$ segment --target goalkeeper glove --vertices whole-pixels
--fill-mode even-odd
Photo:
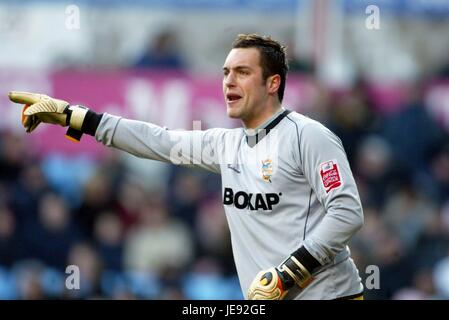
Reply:
[[[285,284],[287,281],[282,273],[275,267],[272,267],[266,270],[261,271],[257,274],[250,287],[247,294],[247,300],[282,300],[285,296],[290,288],[288,288]]]
[[[282,300],[287,294],[290,289],[296,284],[302,289],[303,289],[313,281],[312,272],[308,270],[313,270],[320,265],[306,250],[303,246],[293,254],[278,267],[272,267],[266,270],[259,272],[248,289],[247,298],[249,300]],[[309,269],[305,268],[304,264],[308,265]],[[306,258],[304,260],[300,258],[298,260],[298,257]]]
[[[82,134],[81,129],[88,110],[87,108],[80,106],[71,106],[67,101],[52,98],[46,95],[33,93],[13,91],[9,93],[9,99],[14,102],[25,104],[25,106],[22,111],[22,123],[28,133],[32,132],[41,122],[61,125],[62,127],[69,126],[66,136],[79,141]]]

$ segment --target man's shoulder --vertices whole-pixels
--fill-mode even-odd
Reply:
[[[299,131],[307,127],[313,127],[321,129],[326,129],[325,125],[320,122],[309,117],[303,114],[299,113],[295,111],[291,111],[286,117],[286,124],[290,123],[294,125]]]
[[[323,141],[320,139],[326,139],[337,140],[340,144],[341,142],[340,138],[333,132],[324,124],[305,115],[301,114],[297,112],[290,112],[287,117],[286,126],[290,123],[290,127],[292,132],[294,131],[298,139],[303,142],[312,143]]]

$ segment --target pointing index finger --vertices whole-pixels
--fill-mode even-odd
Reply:
[[[16,103],[31,105],[39,101],[40,99],[40,95],[32,93],[27,92],[15,91],[11,91],[8,95],[10,100]]]

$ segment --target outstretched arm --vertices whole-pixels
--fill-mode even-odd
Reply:
[[[187,131],[181,130],[170,130],[150,123],[122,118],[104,113],[95,133],[95,138],[105,145],[114,147],[125,151],[138,157],[152,159],[190,167],[197,167],[218,173],[220,169],[219,163],[223,152],[223,147],[222,140],[226,130],[224,129],[216,129]]]
[[[94,136],[96,140],[108,146],[114,147],[139,157],[168,162],[179,165],[194,166],[218,173],[220,169],[220,156],[223,152],[223,145],[222,140],[226,130],[222,129],[187,131],[168,130],[153,124],[123,118],[106,114],[99,114],[83,106],[71,105],[66,101],[50,97],[46,95],[33,93],[12,91],[8,94],[11,101],[25,105],[22,112],[22,123],[28,133],[33,132],[41,122],[55,124],[65,127],[69,127],[66,136],[72,140],[80,140],[82,135],[86,134]]]

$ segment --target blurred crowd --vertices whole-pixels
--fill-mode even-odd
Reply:
[[[222,205],[220,176],[200,171],[172,166],[154,176],[158,183],[147,183],[129,167],[119,151],[109,150],[106,157],[100,160],[87,157],[67,157],[57,154],[36,157],[24,134],[4,130],[0,135],[0,299],[242,299],[231,251],[229,233]],[[372,266],[379,267],[378,286],[366,286],[365,297],[369,299],[449,299],[449,134],[428,114],[424,99],[425,83],[421,82],[410,86],[406,101],[392,112],[382,113],[368,93],[368,84],[358,80],[349,90],[337,91],[321,86],[314,106],[307,115],[324,123],[340,137],[344,145],[358,185],[365,213],[365,226],[351,242],[350,247],[364,284],[370,281]],[[182,58],[178,56],[170,34],[163,34],[135,63],[136,68],[183,68]],[[67,288],[66,281],[71,274],[66,267],[71,265],[78,266],[80,273],[79,289]],[[313,78],[313,66],[307,61],[293,60],[292,70]]]
[[[449,294],[449,147],[448,132],[437,124],[434,118],[429,115],[424,101],[425,87],[424,82],[410,86],[406,101],[396,111],[386,114],[380,114],[367,96],[363,83],[359,83],[346,94],[333,100],[325,115],[325,122],[342,140],[355,176],[364,208],[365,225],[351,242],[352,254],[359,268],[360,274],[366,285],[365,298],[370,299],[449,299]],[[372,265],[379,269],[377,286],[373,281]]]
[[[174,167],[166,178],[167,189],[148,190],[142,182],[127,172],[117,151],[113,151],[101,163],[52,155],[42,159],[35,158],[27,151],[28,147],[24,136],[4,131],[0,137],[1,146],[0,173],[0,298],[6,299],[83,298],[142,299],[240,299],[241,295],[229,246],[229,236],[219,196],[219,180],[191,170],[187,171]],[[70,265],[78,266],[80,273],[79,290],[67,290],[66,281],[72,273],[66,267]],[[76,179],[85,172],[83,181]]]

